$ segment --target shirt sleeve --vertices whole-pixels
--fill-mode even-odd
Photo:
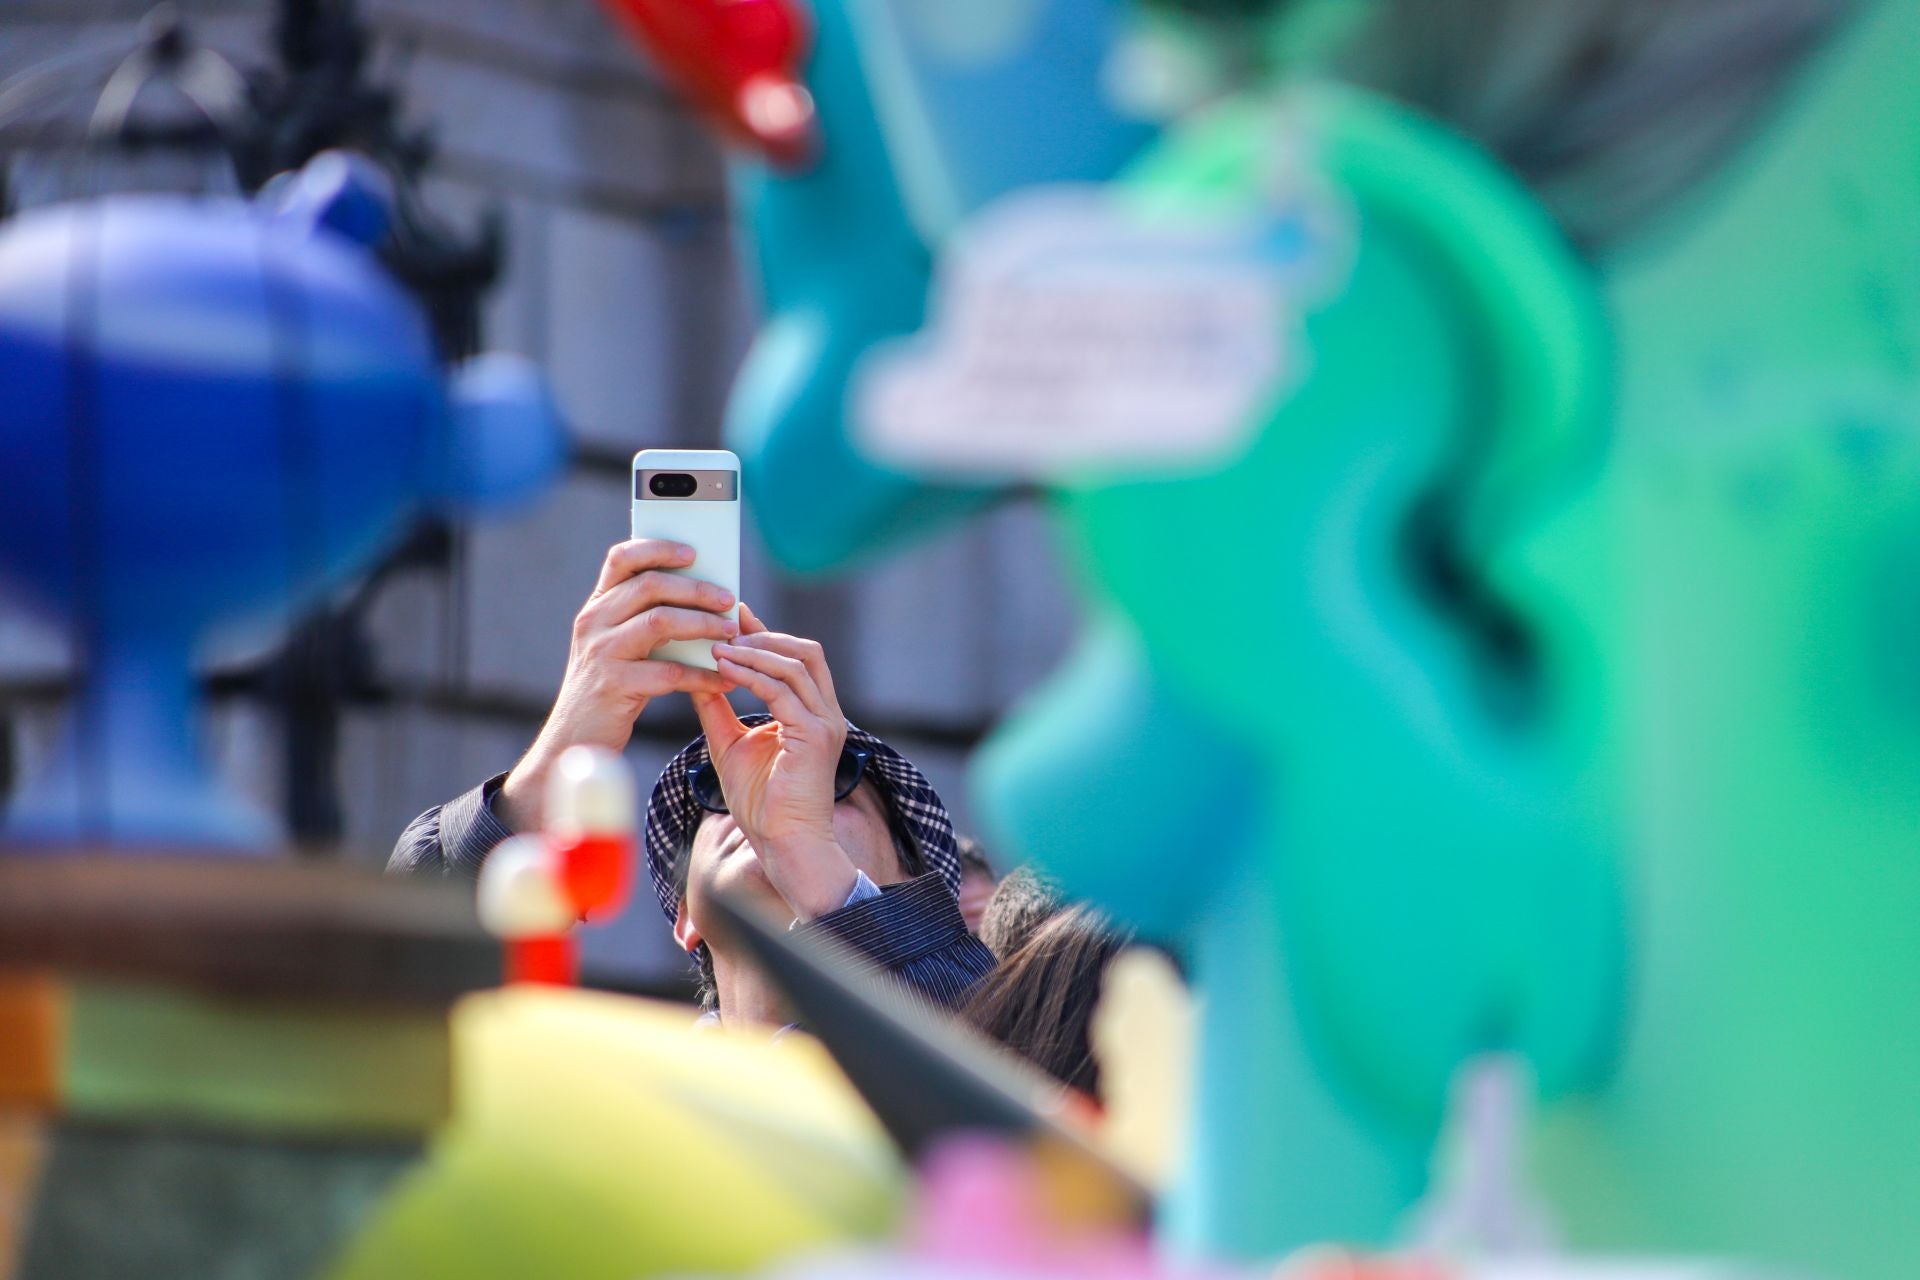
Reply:
[[[954,1007],[995,964],[993,954],[967,930],[956,901],[939,873],[933,871],[902,883],[885,886],[879,893],[818,917],[800,927],[796,933],[828,937],[852,949],[926,999],[944,1007]]]
[[[515,833],[493,812],[494,799],[507,774],[501,773],[444,804],[430,808],[410,822],[398,840],[388,863],[388,872],[476,876],[488,853]]]
[[[856,880],[845,901],[841,906],[845,907],[880,896],[882,891],[867,875],[865,871],[856,869]]]

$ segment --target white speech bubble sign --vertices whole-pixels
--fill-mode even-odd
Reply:
[[[943,259],[924,332],[876,350],[857,369],[852,399],[854,438],[871,457],[896,467],[968,478],[1040,481],[1097,471],[1199,471],[1224,464],[1244,450],[1272,402],[1305,371],[1304,300],[1326,291],[1335,242],[1324,216],[1252,220],[1144,219],[1104,187],[1063,185],[1018,192],[984,210]]]

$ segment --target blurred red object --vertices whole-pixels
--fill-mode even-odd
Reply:
[[[578,959],[576,942],[571,934],[551,934],[505,940],[505,980],[509,983],[529,983],[564,986],[578,985]]]
[[[634,859],[633,840],[629,833],[584,834],[568,841],[554,840],[563,891],[583,919],[609,919],[623,909],[628,898]]]
[[[811,21],[800,0],[602,0],[618,16],[676,86],[732,138],[759,151],[782,168],[802,167],[811,157],[818,142],[813,101],[801,75],[812,41]]]

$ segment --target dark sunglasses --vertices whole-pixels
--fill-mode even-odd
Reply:
[[[729,812],[717,770],[709,760],[689,770],[688,780],[693,796],[702,809],[712,813],[725,814]],[[873,753],[860,747],[844,746],[836,767],[834,781],[834,801],[844,800],[860,783]]]

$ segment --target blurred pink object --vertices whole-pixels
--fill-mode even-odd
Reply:
[[[938,1270],[1034,1277],[1097,1277],[1113,1280],[1249,1280],[1254,1272],[1177,1266],[1155,1258],[1144,1235],[1079,1232],[1045,1218],[1046,1195],[1031,1155],[1022,1145],[982,1135],[957,1139],[942,1146],[921,1168],[921,1201],[909,1244],[910,1255]]]

